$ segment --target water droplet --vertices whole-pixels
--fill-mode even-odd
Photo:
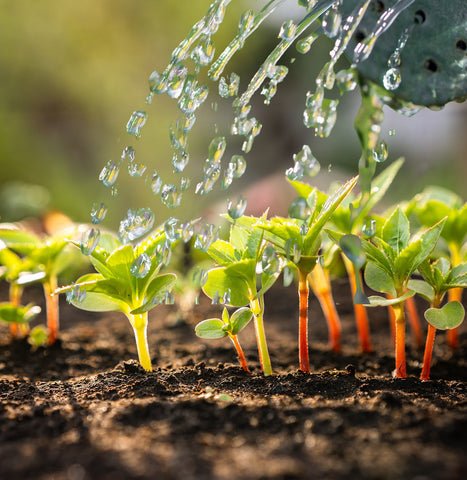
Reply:
[[[240,76],[235,73],[231,73],[229,84],[223,76],[219,81],[219,95],[224,98],[228,98],[237,95],[239,87],[240,81]]]
[[[182,192],[186,191],[189,187],[191,183],[191,182],[190,178],[186,177],[182,177],[180,181],[180,191]]]
[[[219,232],[219,228],[212,224],[205,224],[201,231],[196,235],[194,245],[195,248],[205,252],[206,252],[214,241],[218,239]]]
[[[317,0],[298,0],[298,4],[301,6],[305,7],[307,10],[307,11],[311,10],[312,6],[313,8],[317,2]]]
[[[91,220],[93,224],[97,224],[103,221],[106,215],[108,210],[104,203],[97,203],[97,202],[92,205],[91,214]]]
[[[289,217],[302,220],[306,220],[311,214],[311,210],[304,197],[296,197],[291,203],[289,207],[288,212]]]
[[[373,219],[366,219],[364,223],[362,228],[362,232],[365,236],[370,237],[374,236],[376,232],[376,221]]]
[[[228,201],[227,210],[230,217],[235,220],[243,216],[247,206],[247,199],[244,198],[240,195],[238,198],[236,203],[230,200]]]
[[[231,289],[227,289],[224,293],[222,300],[222,304],[227,305],[230,303],[231,299]]]
[[[154,213],[148,208],[141,208],[136,210],[132,209],[129,209],[125,218],[120,222],[119,229],[119,238],[122,243],[127,243],[136,239],[144,235],[150,231],[153,226],[155,218]]]
[[[130,135],[134,135],[138,138],[142,137],[141,136],[141,130],[147,120],[147,116],[146,112],[140,110],[136,110],[131,116],[126,126],[127,131]]]
[[[111,189],[111,196],[114,197],[114,198],[118,196],[118,191],[119,193],[118,186],[119,185],[113,185]]]
[[[170,261],[172,253],[171,243],[169,241],[165,241],[163,245],[158,245],[156,249],[156,254],[157,260],[160,265],[168,265]]]
[[[316,85],[321,86],[327,89],[331,89],[334,87],[335,79],[335,74],[333,69],[334,63],[333,61],[328,61],[323,67],[319,73],[316,79]]]
[[[289,286],[293,283],[294,279],[294,274],[293,269],[287,266],[285,266],[283,270],[283,283],[284,287],[288,287]]]
[[[254,21],[255,15],[254,11],[250,9],[243,12],[240,18],[238,28],[238,33],[239,37],[243,38],[243,39],[247,37],[253,25]]]
[[[172,243],[176,242],[180,237],[181,235],[179,227],[179,220],[173,217],[169,217],[164,223],[164,230],[167,240]]]
[[[175,302],[174,296],[168,291],[166,291],[165,296],[165,297],[164,301],[165,305],[173,305]]]
[[[385,161],[388,157],[388,147],[385,141],[382,141],[375,149],[373,152],[373,158],[376,162],[380,163]]]
[[[402,79],[400,71],[396,68],[391,68],[386,71],[386,72],[383,78],[383,85],[385,89],[391,91],[396,90],[399,86],[401,82]]]
[[[308,53],[313,43],[318,37],[319,36],[317,33],[313,33],[298,41],[296,45],[296,49],[298,52],[303,54]]]
[[[127,161],[129,162],[133,162],[135,158],[135,151],[132,146],[128,146],[124,148],[121,155],[121,160],[119,161],[123,162]]]
[[[171,184],[166,184],[162,187],[161,196],[162,201],[168,208],[175,208],[179,206],[181,201],[182,196],[175,185]]]
[[[181,227],[180,233],[181,231],[181,238],[184,243],[186,243],[193,237],[194,233],[194,227],[193,222],[185,222],[187,223],[183,223],[180,227]]]
[[[296,26],[292,19],[284,22],[281,26],[278,38],[280,38],[283,40],[288,41],[293,39],[296,31]]]
[[[302,222],[304,223],[300,226],[300,233],[302,236],[306,236],[307,232],[308,234],[309,227],[307,223],[306,222]]]
[[[336,83],[339,89],[341,94],[347,92],[352,91],[356,88],[357,84],[354,71],[351,69],[346,70],[340,70],[336,75]]]
[[[208,157],[210,161],[216,163],[220,162],[225,151],[227,144],[225,137],[216,137],[210,142],[208,153],[209,151]]]
[[[292,238],[289,238],[286,242],[284,247],[286,254],[286,258],[288,262],[291,261],[296,264],[300,261],[301,256],[301,252],[299,247],[297,241]]]
[[[251,121],[251,128],[249,132],[246,136],[245,140],[242,145],[242,151],[246,153],[250,152],[254,142],[255,138],[260,134],[262,127],[262,125],[254,118],[253,118],[249,121]]]
[[[147,166],[141,163],[136,162],[132,162],[128,163],[128,171],[130,175],[131,176],[137,178],[143,176],[147,169]]]
[[[294,161],[294,166],[287,169],[285,173],[285,174],[289,180],[294,181],[300,180],[303,177],[304,173],[303,165],[301,163],[296,161],[295,163]]]
[[[80,247],[82,253],[87,256],[91,254],[97,246],[100,238],[100,233],[99,229],[95,228],[91,228],[83,233],[81,238]]]
[[[184,170],[187,165],[189,161],[189,156],[187,152],[183,150],[180,150],[175,152],[172,158],[172,165],[174,168],[175,172],[180,173]]]
[[[151,179],[150,187],[153,193],[154,194],[158,194],[162,186],[162,180],[157,171],[154,171],[154,172]]]
[[[172,68],[169,73],[167,80],[167,88],[166,92],[169,97],[176,99],[180,96],[183,90],[188,71],[186,67],[181,63],[176,63]]]
[[[388,133],[389,133],[389,136],[395,136],[396,132],[396,130],[394,129],[390,129]]]
[[[119,168],[115,162],[109,161],[105,167],[102,170],[99,175],[99,179],[106,187],[110,187],[114,185],[118,177],[119,172]]]
[[[84,301],[86,297],[86,289],[82,289],[80,286],[76,285],[66,292],[66,301],[69,303],[80,303]]]
[[[218,291],[216,291],[213,296],[212,299],[211,303],[212,305],[216,305],[220,304],[220,295]]]
[[[271,275],[278,273],[281,269],[281,261],[272,245],[267,245],[262,253],[261,262],[262,271],[266,274]]]
[[[208,65],[212,60],[214,56],[215,50],[213,43],[212,43],[210,35],[202,35],[198,41],[198,45],[194,48],[191,54],[191,58],[197,66],[202,67]]]
[[[304,145],[301,150],[298,154],[294,154],[294,160],[299,163],[302,167],[303,171],[303,175],[311,177],[315,176],[319,173],[320,169],[320,165],[317,159],[313,155],[309,146],[308,145]]]
[[[174,124],[169,125],[169,135],[172,147],[177,150],[185,150],[187,145],[187,133],[184,128],[185,125],[184,122],[179,119]]]
[[[131,274],[136,277],[140,278],[144,278],[149,272],[151,268],[151,258],[145,253],[141,253],[132,263],[130,269]]]
[[[322,18],[321,24],[324,32],[328,37],[332,38],[336,36],[339,31],[340,25],[341,27],[342,17],[336,6],[334,6],[326,12]]]

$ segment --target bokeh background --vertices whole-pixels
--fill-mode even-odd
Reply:
[[[70,0],[12,1],[0,0],[0,221],[13,221],[51,209],[59,209],[76,222],[88,222],[91,204],[103,201],[109,205],[108,225],[113,229],[129,208],[152,207],[159,222],[175,213],[163,206],[141,179],[135,180],[122,173],[119,179],[118,195],[114,198],[98,180],[99,173],[108,160],[118,158],[126,145],[133,145],[139,161],[165,175],[171,175],[171,151],[167,126],[179,116],[174,101],[164,96],[157,97],[150,106],[145,105],[149,74],[155,69],[162,71],[170,59],[171,52],[193,25],[208,9],[211,0],[99,0]],[[292,164],[292,155],[307,143],[322,164],[321,172],[315,180],[324,189],[329,181],[355,175],[360,152],[352,122],[359,105],[358,92],[344,96],[338,111],[338,122],[330,139],[318,139],[302,125],[302,116],[306,91],[314,89],[314,77],[327,59],[330,45],[328,39],[320,39],[305,57],[292,50],[283,58],[290,72],[270,106],[266,107],[258,94],[253,113],[263,124],[263,131],[247,158],[248,166],[246,175],[226,193],[217,188],[212,195],[184,201],[176,216],[193,216],[214,205],[225,205],[227,198],[247,190],[250,208],[257,211],[272,203],[279,213],[292,194],[283,178],[283,171]],[[466,198],[467,173],[466,104],[452,103],[439,112],[425,110],[409,119],[387,109],[382,134],[389,146],[389,161],[404,155],[406,163],[389,195],[395,200],[408,199],[428,184],[447,186]],[[289,0],[266,25],[254,34],[226,71],[240,73],[242,88],[275,44],[280,24],[288,18],[303,16],[295,0]],[[233,120],[231,107],[216,94],[216,86],[210,85],[211,91],[190,141],[191,161],[187,171],[195,183],[205,159],[209,140]],[[234,35],[241,12],[246,8],[259,8],[263,2],[238,0],[229,5],[224,23],[214,38],[218,54]],[[124,127],[132,112],[144,108],[150,116],[139,141],[128,135]],[[393,128],[396,136],[388,135]]]

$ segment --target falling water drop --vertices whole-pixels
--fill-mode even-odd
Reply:
[[[219,233],[219,228],[212,224],[205,224],[201,231],[197,234],[195,238],[194,247],[199,250],[206,252],[212,244],[217,240]]]
[[[140,278],[144,278],[149,272],[151,268],[151,260],[147,253],[142,253],[133,261],[130,267],[130,271],[133,276]]]
[[[296,181],[300,180],[303,176],[304,174],[304,170],[303,166],[300,162],[296,161],[295,160],[294,165],[294,166],[287,169],[285,173],[285,174],[290,181]]]
[[[147,169],[147,166],[141,163],[135,162],[133,161],[128,163],[128,169],[129,175],[135,178],[138,178],[143,176]]]
[[[165,297],[164,301],[165,305],[173,305],[175,302],[174,296],[168,291],[166,291],[165,296]]]
[[[219,95],[224,98],[228,98],[237,95],[239,87],[240,81],[240,76],[235,73],[231,73],[229,84],[224,77],[221,77],[219,81]]]
[[[191,240],[194,234],[194,227],[193,222],[186,222],[180,225],[181,229],[180,231],[181,233],[181,238],[184,243],[186,243]]]
[[[262,254],[261,261],[262,272],[269,275],[273,275],[277,273],[281,270],[281,262],[276,252],[275,248],[271,245],[267,245],[264,250]]]
[[[291,285],[294,279],[294,274],[292,268],[286,265],[283,270],[283,283],[284,287],[287,287]]]
[[[180,191],[182,192],[186,191],[189,187],[191,183],[191,181],[189,177],[182,177],[180,181]]]
[[[395,68],[389,68],[384,75],[383,80],[383,85],[386,90],[392,91],[397,89],[400,85],[402,78],[399,69]]]
[[[213,296],[212,299],[211,303],[212,305],[216,305],[220,304],[220,295],[218,291],[216,291]]]
[[[385,161],[388,157],[388,147],[385,141],[383,141],[377,145],[374,151],[373,152],[373,158],[376,162],[381,163]]]
[[[342,17],[336,5],[335,5],[326,12],[322,18],[322,22],[321,22],[324,32],[328,37],[332,38],[336,36],[339,31],[340,25],[341,27]]]
[[[222,304],[226,305],[230,304],[231,300],[231,289],[227,289],[224,293],[222,300]]]
[[[80,247],[82,253],[87,256],[92,254],[98,244],[100,237],[100,230],[96,228],[91,228],[83,233],[81,238]]]
[[[103,221],[106,215],[108,210],[104,203],[97,203],[97,202],[92,205],[91,214],[90,212],[91,218],[91,220],[93,224],[97,224]]]
[[[319,173],[320,169],[320,165],[317,159],[313,155],[309,146],[308,145],[304,145],[301,150],[298,154],[294,154],[294,160],[300,164],[303,170],[303,175],[311,177],[315,177]]]
[[[311,210],[305,198],[303,197],[296,197],[291,203],[289,207],[288,212],[289,217],[302,220],[306,220],[311,214]]]
[[[80,286],[76,285],[66,292],[66,301],[69,303],[81,303],[85,300],[86,296],[86,289],[82,289]]]
[[[184,150],[180,150],[175,152],[172,158],[172,166],[174,167],[174,171],[178,173],[181,173],[189,163],[189,157],[188,153]]]
[[[289,40],[293,39],[296,31],[296,26],[293,20],[289,20],[284,22],[281,26],[278,38],[280,38],[283,40],[289,41]]]
[[[202,35],[198,41],[198,45],[194,48],[191,54],[191,58],[198,67],[203,67],[209,64],[212,60],[214,56],[215,50],[214,46],[211,40],[211,35]]]
[[[138,111],[133,112],[126,126],[127,131],[130,135],[134,135],[138,138],[142,137],[141,136],[141,130],[147,120],[147,116],[146,112],[140,110],[136,110]]]
[[[236,204],[234,201],[230,200],[228,201],[227,210],[229,216],[234,220],[239,218],[242,217],[246,209],[247,205],[247,199],[244,198],[240,195],[238,198]]]
[[[396,131],[395,129],[391,129],[388,131],[390,137],[391,136],[395,136],[396,132]]]
[[[373,237],[375,235],[376,231],[376,220],[369,218],[367,219],[366,219],[362,227],[362,232],[365,236],[369,237]]]
[[[171,184],[166,184],[162,187],[161,196],[162,201],[168,208],[175,208],[179,206],[181,201],[182,196],[175,185]]]
[[[209,161],[216,163],[220,162],[225,151],[227,144],[225,137],[217,137],[212,140],[209,146],[208,155]]]
[[[136,152],[135,151],[132,146],[128,146],[124,148],[121,155],[121,162],[126,162],[124,161],[132,162],[134,161]]]
[[[122,243],[127,243],[136,239],[144,235],[150,231],[154,223],[155,217],[153,212],[148,208],[141,208],[136,210],[132,209],[129,209],[125,218],[120,222],[119,229],[119,236]]]
[[[336,74],[336,83],[339,89],[341,94],[343,94],[346,92],[352,91],[356,88],[357,84],[355,76],[355,72],[351,69],[341,70]]]
[[[106,187],[110,187],[114,185],[118,177],[119,173],[119,168],[117,164],[113,161],[109,161],[105,167],[102,170],[99,175],[99,179]]]
[[[299,53],[304,54],[308,53],[313,43],[318,37],[319,36],[317,33],[313,33],[298,41],[296,45],[296,49]]]
[[[162,185],[162,180],[160,176],[157,171],[154,171],[154,172],[151,179],[150,186],[151,190],[155,195],[159,193],[161,189]]]
[[[181,235],[179,227],[179,220],[173,217],[169,217],[164,223],[164,230],[167,240],[172,243],[176,242],[180,237]]]

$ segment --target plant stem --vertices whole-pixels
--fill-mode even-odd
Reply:
[[[49,330],[49,337],[48,342],[50,346],[56,341],[58,337],[59,323],[59,295],[55,295],[54,292],[57,288],[57,280],[56,276],[52,275],[43,283],[43,287],[46,301],[47,326]]]
[[[307,278],[309,272],[304,272],[298,268],[298,283],[299,305],[299,358],[300,370],[310,374],[308,344],[308,304],[309,290]]]
[[[429,380],[430,369],[431,365],[432,354],[435,337],[436,332],[436,328],[429,323],[427,332],[426,341],[424,355],[422,372],[421,373],[420,380],[424,381]]]
[[[419,349],[423,347],[423,335],[420,320],[417,309],[414,297],[410,297],[405,300],[405,305],[407,312],[407,317],[409,321],[414,339],[415,348]]]
[[[272,369],[267,345],[264,327],[263,316],[264,311],[263,304],[264,300],[262,295],[258,298],[250,298],[250,307],[254,315],[254,322],[259,355],[262,370],[265,375],[272,375]]]
[[[360,341],[360,347],[363,352],[372,352],[373,348],[371,344],[370,337],[369,325],[366,306],[354,303],[354,311],[357,329]],[[342,253],[342,257],[347,271],[351,289],[352,297],[354,297],[357,291],[356,274],[353,263]],[[361,272],[357,273],[361,282]]]
[[[245,356],[242,348],[239,342],[238,341],[237,335],[229,335],[229,337],[233,343],[236,349],[239,359],[241,365],[244,371],[249,372],[250,372],[249,368],[248,368]]]
[[[458,327],[447,330],[447,341],[449,345],[452,349],[457,349],[459,346],[459,338]],[[462,304],[462,297],[463,287],[456,287],[448,290],[448,302],[457,301]]]
[[[393,305],[393,307],[395,318],[396,335],[395,356],[395,376],[398,378],[407,378],[406,369],[405,346],[405,318],[404,303],[400,302]]]
[[[17,307],[20,305],[20,300],[22,292],[22,288],[14,282],[11,282],[9,290],[9,299],[12,306]],[[17,338],[19,333],[20,325],[15,322],[10,324],[10,333],[13,338]]]
[[[308,280],[313,292],[319,301],[327,322],[329,331],[329,342],[332,349],[336,352],[341,352],[341,324],[332,294],[331,286],[329,278],[329,272],[323,268],[319,261],[309,275]]]
[[[147,326],[148,312],[143,313],[134,315],[130,314],[128,316],[133,327],[137,348],[139,361],[140,363],[146,371],[152,371],[152,367],[151,360],[149,353],[147,338]]]

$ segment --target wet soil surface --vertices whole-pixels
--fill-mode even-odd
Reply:
[[[297,301],[294,289],[273,288],[266,297],[266,328],[274,375],[264,378],[259,368],[252,324],[240,335],[252,373],[242,371],[228,339],[202,341],[194,336],[194,324],[221,311],[204,300],[188,315],[178,313],[176,306],[162,306],[151,312],[148,338],[155,372],[145,373],[136,361],[136,349],[130,326],[123,314],[89,314],[62,303],[60,340],[53,347],[34,350],[24,341],[10,342],[7,327],[0,327],[0,479],[68,480],[183,479],[330,479],[459,480],[467,477],[466,359],[467,337],[465,326],[460,333],[461,346],[453,353],[447,346],[443,332],[437,336],[430,382],[419,381],[423,351],[407,345],[408,379],[392,379],[394,364],[387,315],[383,308],[369,311],[374,353],[360,354],[347,284],[338,280],[333,287],[343,328],[343,352],[338,354],[328,350],[326,325],[316,300],[310,300],[310,345],[311,375],[297,371]]]

